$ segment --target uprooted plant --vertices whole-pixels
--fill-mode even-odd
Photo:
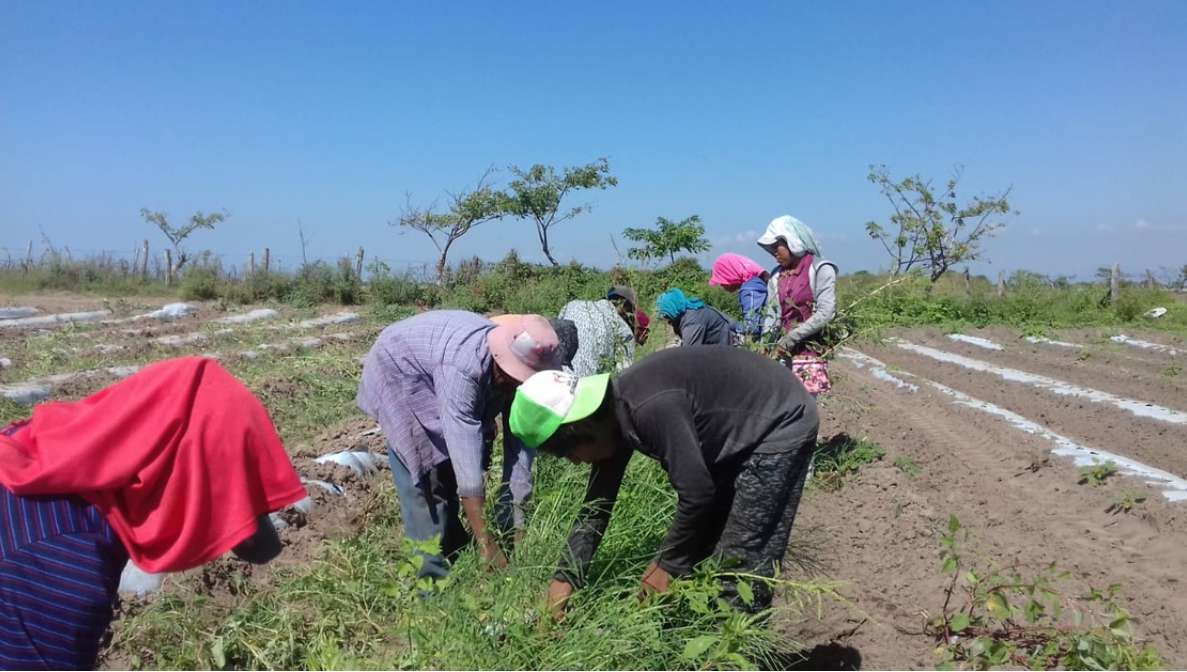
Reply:
[[[953,514],[941,539],[941,571],[952,578],[946,588],[941,612],[926,622],[924,632],[936,639],[941,669],[965,668],[986,669],[1002,666],[1047,669],[1058,667],[1070,669],[1159,669],[1164,665],[1156,649],[1135,639],[1131,615],[1121,604],[1118,584],[1072,597],[1063,590],[1071,575],[1052,564],[1033,574],[1025,574],[1020,567],[999,568],[991,561],[977,561],[964,550],[970,535]]]

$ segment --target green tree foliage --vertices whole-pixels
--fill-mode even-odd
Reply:
[[[655,228],[626,228],[623,233],[624,237],[642,245],[628,250],[628,256],[632,259],[643,261],[650,261],[667,256],[670,262],[674,262],[676,253],[683,252],[694,254],[710,250],[710,244],[704,236],[704,227],[698,214],[676,222],[663,217],[658,217]]]
[[[499,219],[508,213],[510,206],[508,196],[489,185],[493,170],[488,169],[479,179],[474,187],[456,192],[447,192],[449,205],[446,213],[435,213],[436,204],[421,209],[413,205],[410,198],[396,225],[418,231],[429,237],[439,254],[435,269],[438,285],[444,285],[448,271],[448,254],[453,244],[479,224]]]
[[[181,246],[184,240],[198,229],[214,229],[216,225],[224,221],[230,215],[225,211],[212,213],[208,215],[200,211],[196,212],[185,225],[175,227],[169,223],[167,214],[142,208],[140,214],[146,222],[157,226],[168,239],[174,251],[173,272],[179,272],[189,259],[189,255]]]
[[[587,204],[562,210],[562,203],[567,196],[576,191],[594,189],[606,189],[617,185],[617,179],[610,174],[607,158],[601,158],[587,165],[566,167],[559,173],[551,166],[536,164],[525,170],[518,167],[510,169],[515,178],[509,185],[508,202],[509,214],[534,222],[543,253],[554,267],[559,265],[552,253],[549,242],[549,233],[552,228],[582,213],[590,210],[592,206]]]
[[[891,273],[897,275],[918,268],[929,273],[933,283],[954,265],[980,259],[982,242],[1006,224],[1001,217],[1011,214],[1008,198],[1010,189],[988,197],[977,196],[962,204],[958,201],[957,189],[962,174],[959,167],[938,194],[931,180],[914,175],[897,182],[890,176],[885,166],[870,166],[868,180],[877,186],[894,210],[887,228],[871,220],[866,225],[868,235],[883,245],[891,259]]]

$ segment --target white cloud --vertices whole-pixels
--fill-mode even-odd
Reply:
[[[755,230],[751,229],[737,234],[734,237],[734,242],[739,243],[743,243],[756,241],[760,234]]]
[[[1134,228],[1140,230],[1145,230],[1151,228],[1152,224],[1147,220],[1143,218],[1140,218],[1135,221]]]
[[[1110,224],[1104,223],[1097,223],[1096,230],[1100,232],[1111,232],[1115,230],[1114,226]]]

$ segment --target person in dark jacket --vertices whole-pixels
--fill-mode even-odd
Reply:
[[[532,376],[519,389],[512,406],[510,428],[530,447],[592,466],[585,500],[549,589],[549,603],[558,619],[572,591],[583,585],[593,556],[605,531],[629,460],[636,451],[661,462],[678,497],[677,510],[666,537],[642,579],[643,591],[666,592],[672,577],[686,575],[700,561],[717,554],[725,570],[773,578],[784,556],[818,430],[816,402],[780,364],[743,349],[678,348],[657,353],[632,366],[612,382],[607,374],[579,379],[565,372],[546,372]],[[722,587],[728,600],[741,610],[760,611],[770,606],[772,594],[766,582],[752,586],[754,598],[748,605],[740,601],[734,583],[727,579]]]
[[[661,294],[657,300],[657,311],[672,327],[684,346],[703,345],[731,345],[734,326],[731,320],[715,308],[708,306],[699,298],[686,296],[680,289],[672,288]]]

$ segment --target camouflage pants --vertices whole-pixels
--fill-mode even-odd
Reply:
[[[748,455],[729,469],[721,469],[716,479],[717,501],[712,518],[706,522],[702,546],[702,558],[716,556],[720,561],[722,571],[773,578],[781,565],[788,546],[789,537],[802,493],[815,440],[811,440],[787,452],[769,454],[765,453]],[[749,605],[738,597],[735,580],[727,578],[723,582],[723,596],[740,611],[757,612],[770,607],[773,595],[770,585],[760,581],[748,581],[755,597]]]

